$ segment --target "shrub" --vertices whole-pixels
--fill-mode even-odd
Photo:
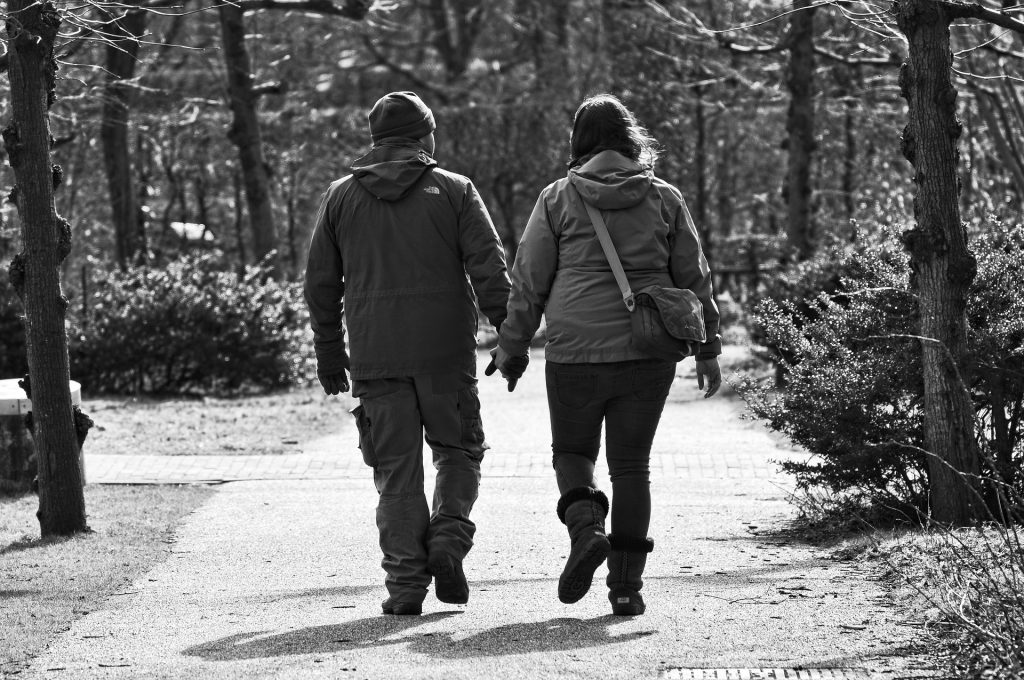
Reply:
[[[70,338],[72,375],[95,391],[118,393],[198,394],[231,394],[263,391],[292,385],[308,376],[309,351],[304,332],[306,323],[299,284],[274,282],[264,266],[248,267],[240,274],[222,269],[214,255],[188,255],[163,267],[139,266],[94,282],[85,313],[76,318]]]
[[[923,386],[918,343],[909,337],[917,332],[916,303],[909,287],[907,257],[892,234],[880,243],[849,248],[840,262],[842,274],[834,292],[801,299],[764,300],[755,311],[755,318],[767,342],[777,347],[783,382],[778,386],[747,379],[738,386],[752,413],[815,455],[811,460],[787,462],[782,466],[796,476],[798,487],[805,489],[819,487],[865,499],[920,518],[927,512],[928,480],[921,407]],[[996,225],[989,233],[974,240],[971,246],[978,259],[978,271],[969,298],[971,388],[987,474],[998,473],[1003,482],[1021,484],[1024,389],[1024,312],[1017,288],[1024,275],[1024,229]],[[819,261],[804,266],[814,278],[827,269]],[[835,251],[821,257],[834,262]]]

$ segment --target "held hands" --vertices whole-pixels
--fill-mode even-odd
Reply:
[[[329,375],[318,375],[318,378],[326,394],[331,395],[336,395],[340,393],[344,393],[348,391],[350,386],[346,372],[343,369],[340,373]]]
[[[517,384],[518,380],[524,373],[529,363],[529,356],[525,355],[512,357],[499,347],[495,347],[491,352],[491,361],[485,369],[485,375],[489,376],[499,371],[503,377],[508,381],[508,391],[512,392]]]
[[[696,360],[696,370],[698,385],[699,389],[705,390],[704,398],[710,398],[718,391],[722,383],[722,376],[717,357],[712,359]],[[705,389],[705,378],[707,385]]]

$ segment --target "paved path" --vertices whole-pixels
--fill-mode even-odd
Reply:
[[[630,619],[611,617],[600,577],[583,601],[567,607],[556,599],[557,580],[569,543],[554,514],[556,493],[550,467],[542,366],[537,361],[514,394],[508,394],[499,380],[482,381],[485,426],[492,446],[484,465],[485,477],[477,509],[478,543],[465,563],[472,594],[469,606],[443,605],[428,595],[423,617],[384,617],[379,614],[383,590],[373,518],[376,493],[359,461],[350,424],[331,439],[307,443],[302,454],[265,459],[223,458],[228,467],[195,468],[191,459],[111,461],[93,455],[86,464],[90,481],[250,480],[226,484],[181,527],[169,558],[57,638],[22,677],[45,678],[579,678],[887,678],[915,676],[904,649],[913,642],[913,629],[900,625],[899,614],[884,607],[880,584],[853,564],[833,561],[814,549],[773,535],[795,512],[785,499],[792,485],[771,461],[799,453],[781,447],[757,425],[739,419],[735,399],[702,400],[683,364],[655,444],[653,537],[656,543],[645,577],[648,614]]]
[[[216,483],[232,481],[366,479],[368,473],[357,451],[353,422],[345,414],[356,402],[347,394],[336,400],[341,428],[331,436],[299,443],[301,452],[281,455],[192,455],[186,456],[97,454],[84,447],[87,482],[107,484]],[[739,403],[723,399],[703,400],[697,389],[692,360],[680,365],[679,376],[670,398],[680,408],[670,409],[662,422],[652,455],[653,475],[667,477],[705,477],[717,479],[777,479],[782,485],[790,482],[779,474],[776,461],[795,453],[777,449],[760,426],[738,419]],[[512,394],[506,392],[504,382],[493,377],[481,380],[483,419],[491,450],[484,465],[487,477],[551,477],[549,428],[544,389],[542,358],[537,360]],[[726,351],[740,352],[735,346]]]

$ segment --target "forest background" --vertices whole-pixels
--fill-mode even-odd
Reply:
[[[64,25],[69,38],[58,42],[57,99],[51,110],[54,160],[65,174],[55,205],[76,233],[71,252],[63,264],[65,288],[74,304],[87,303],[91,278],[140,260],[166,262],[189,248],[216,251],[225,264],[253,264],[275,247],[286,278],[300,275],[313,216],[325,186],[369,147],[365,114],[378,96],[393,89],[415,89],[435,111],[439,126],[437,156],[444,166],[472,177],[487,203],[511,258],[539,189],[564,174],[571,115],[584,96],[608,90],[623,98],[665,148],[657,173],[684,191],[724,293],[742,302],[756,285],[738,286],[727,274],[755,263],[766,269],[789,248],[802,258],[832,242],[905,224],[910,217],[911,170],[900,154],[900,134],[907,118],[896,78],[907,48],[881,2],[665,2],[488,0],[426,0],[380,5],[359,21],[338,16],[327,2],[244,2],[244,33],[222,32],[217,10],[195,5],[136,11],[124,5]],[[1022,188],[1020,83],[1006,74],[1019,73],[1020,37],[992,25],[957,22],[953,36],[964,128],[961,207],[971,229],[978,230],[990,215],[1004,221],[1018,220]],[[247,51],[272,214],[272,237],[258,235],[246,203],[244,167],[236,143],[243,131],[233,117],[223,48],[225,38]],[[0,258],[11,260],[18,227],[14,206],[4,207]],[[803,213],[792,207],[798,192],[808,193]],[[789,167],[805,168],[806,181],[795,181]],[[3,183],[14,184],[7,167]]]

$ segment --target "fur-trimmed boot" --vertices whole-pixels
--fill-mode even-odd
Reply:
[[[608,536],[611,548],[608,558],[609,573],[607,579],[609,591],[608,595],[614,615],[625,616],[643,615],[645,611],[645,604],[640,592],[643,584],[642,577],[648,554],[653,551],[653,540],[649,538],[638,538],[613,534]]]
[[[566,492],[560,499],[557,506],[558,517],[567,527],[571,541],[571,547],[567,562],[559,580],[558,595],[561,602],[568,604],[579,601],[589,590],[595,570],[605,561],[610,549],[610,544],[606,535],[604,522],[608,512],[609,504],[606,495],[597,489],[589,487],[577,487]]]

